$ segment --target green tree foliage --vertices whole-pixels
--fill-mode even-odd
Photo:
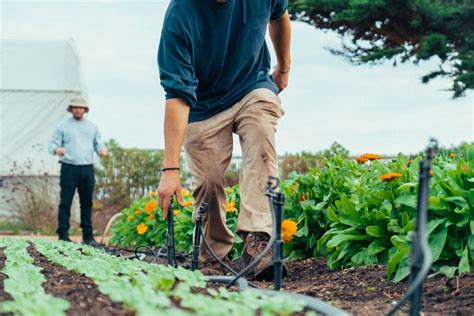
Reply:
[[[117,142],[112,139],[105,144],[109,151],[109,155],[101,159],[100,164],[96,169],[96,187],[99,197],[108,199],[109,204],[117,205],[119,209],[130,204],[131,200],[142,196],[148,192],[155,190],[159,182],[160,170],[163,159],[163,152],[159,150],[127,149],[121,148]]]
[[[453,79],[452,89],[454,98],[464,95],[467,89],[474,89],[474,1],[470,0],[313,0],[289,0],[289,8],[292,18],[310,23],[321,29],[336,31],[344,37],[341,50],[331,50],[335,54],[344,56],[356,64],[369,63],[379,63],[390,60],[394,63],[410,61],[415,63],[436,56],[440,58],[441,62],[438,70],[432,72],[422,77],[422,82],[426,83],[437,77],[448,77]]]

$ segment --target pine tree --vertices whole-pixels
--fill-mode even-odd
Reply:
[[[395,64],[402,62],[417,62],[437,56],[441,59],[439,70],[429,73],[421,78],[422,82],[426,83],[437,77],[448,77],[453,79],[452,89],[454,98],[465,95],[466,89],[474,89],[474,0],[289,0],[289,9],[292,19],[308,22],[321,29],[334,30],[343,36],[342,49],[338,50],[332,50],[332,53],[344,56],[356,64],[365,63],[381,63],[389,60]]]

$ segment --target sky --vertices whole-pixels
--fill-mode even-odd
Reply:
[[[430,136],[436,137],[443,146],[455,146],[462,142],[472,142],[474,138],[474,93],[470,90],[465,97],[452,100],[450,91],[451,81],[439,78],[425,85],[419,81],[422,76],[438,68],[439,64],[436,58],[417,64],[404,64],[394,68],[390,62],[374,66],[369,65],[355,66],[342,58],[331,54],[327,48],[340,48],[341,38],[333,32],[324,32],[304,22],[292,22],[292,65],[288,88],[280,94],[285,112],[277,128],[277,150],[279,154],[323,150],[337,141],[354,155],[369,152],[389,155],[419,152],[425,148]],[[0,0],[1,39],[34,40],[62,40],[73,38],[78,50],[83,81],[87,89],[91,110],[87,117],[98,125],[104,139],[115,138],[123,147],[163,148],[164,93],[159,83],[156,55],[164,14],[169,1],[118,1],[10,1]],[[233,153],[238,156],[241,151],[236,140]],[[271,50],[271,42],[267,40]]]

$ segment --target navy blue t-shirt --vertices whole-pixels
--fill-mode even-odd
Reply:
[[[278,94],[278,89],[270,73],[270,57],[265,38],[267,26],[270,19],[277,19],[286,12],[288,0],[229,0],[223,4],[217,3],[213,0],[172,0],[167,10],[164,21],[158,53],[158,61],[161,82],[166,94],[166,99],[181,98],[190,106],[189,123],[206,119],[228,108],[240,100],[246,94],[255,88],[267,88]]]

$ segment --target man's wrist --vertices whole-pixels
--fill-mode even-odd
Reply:
[[[278,64],[277,64],[272,68],[275,70],[281,73],[286,73],[290,72],[291,68],[290,65],[285,66],[281,66]]]

